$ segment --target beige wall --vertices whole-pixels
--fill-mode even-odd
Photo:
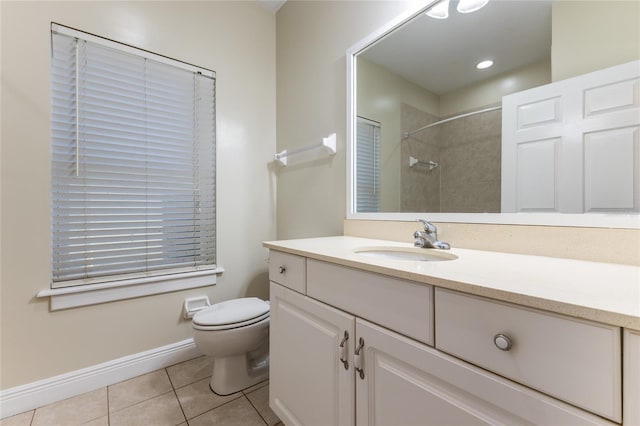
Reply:
[[[550,57],[542,60],[515,70],[504,73],[470,86],[444,94],[440,96],[440,116],[444,117],[466,112],[493,104],[501,102],[503,96],[509,94],[551,83],[551,70]]]
[[[302,159],[295,165],[278,170],[278,238],[282,239],[342,234],[342,222],[345,216],[346,187],[345,142],[346,126],[346,50],[393,17],[403,12],[411,2],[394,1],[289,1],[277,12],[277,149],[291,149],[318,142],[322,136],[335,132],[337,136],[337,154],[333,157],[324,156],[308,161]]]
[[[401,125],[401,107],[403,103],[407,104],[437,116],[439,109],[439,100],[438,96],[374,63],[359,58],[357,62],[357,79],[358,83],[357,98],[358,115],[381,123],[381,155],[380,162],[381,168],[380,185],[381,211],[390,212],[400,211],[400,169],[402,161],[401,154],[401,138],[402,132],[409,129],[403,129]]]
[[[626,1],[565,1],[554,3],[552,17],[552,74],[553,82],[634,60],[640,59],[640,2],[634,0]]]
[[[185,297],[206,294],[216,301],[247,295],[267,297],[266,252],[260,242],[275,238],[275,187],[273,175],[267,167],[275,150],[275,15],[253,2],[15,2],[1,1],[2,104],[1,151],[1,360],[1,388],[5,389],[179,341],[192,336],[190,322],[181,319],[181,305]],[[52,21],[94,33],[217,71],[218,178],[218,263],[226,269],[216,286],[49,313],[48,300],[34,298],[37,292],[49,286],[49,26]]]

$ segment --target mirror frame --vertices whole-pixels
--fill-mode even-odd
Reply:
[[[530,225],[576,227],[640,229],[640,214],[588,213],[571,214],[567,213],[463,213],[397,212],[361,213],[355,212],[355,180],[352,172],[355,170],[354,156],[357,108],[356,58],[359,53],[436,4],[439,0],[425,0],[411,7],[346,50],[347,78],[347,104],[346,165],[347,169],[346,178],[347,187],[346,192],[346,219],[353,220],[414,221],[419,217],[436,222],[487,224]]]

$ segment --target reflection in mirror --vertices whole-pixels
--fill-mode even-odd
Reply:
[[[503,100],[539,87],[564,87],[560,82],[588,73],[640,59],[640,3],[620,1],[470,1],[484,6],[469,13],[461,13],[469,0],[439,2],[428,13],[420,13],[407,23],[356,54],[356,109],[359,122],[376,122],[379,134],[378,157],[360,155],[361,124],[356,129],[355,172],[356,212],[405,212],[496,213],[508,211],[550,212],[571,212],[600,211],[629,213],[638,211],[638,183],[623,181],[628,175],[610,181],[614,192],[621,186],[631,186],[632,200],[599,208],[589,208],[587,195],[580,198],[580,207],[563,207],[573,195],[562,194],[560,165],[565,171],[564,159],[557,155],[572,136],[561,134],[539,136],[550,143],[534,145],[535,139],[527,140],[527,158],[541,163],[505,171],[505,161],[514,161],[523,146],[512,141],[519,129],[503,136],[505,116],[517,121],[524,104],[514,104],[515,113],[502,111]],[[513,176],[529,177],[532,183],[527,187],[527,200],[544,200],[545,204],[511,204]],[[630,141],[638,156],[638,124],[631,119],[629,139],[613,137],[604,139]],[[365,171],[376,176],[375,185],[360,183],[360,174]],[[504,143],[516,146],[514,155],[503,156]],[[613,169],[625,155],[612,155],[609,167]],[[635,83],[624,96],[637,96],[639,85]],[[637,179],[638,167],[631,165],[631,179]],[[638,117],[640,111],[637,99],[632,107]],[[564,190],[588,192],[584,187]],[[530,177],[538,173],[543,184]],[[564,114],[563,104],[553,106]],[[585,175],[590,172],[580,165],[581,171]],[[367,204],[360,204],[360,198],[367,199]],[[541,110],[540,114],[556,114]]]

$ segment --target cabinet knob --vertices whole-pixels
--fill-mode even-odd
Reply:
[[[279,266],[279,272],[280,274],[284,274],[286,271],[286,266]]]
[[[497,348],[503,351],[509,351],[512,347],[512,343],[511,339],[507,336],[503,334],[496,334],[494,337],[494,343]]]

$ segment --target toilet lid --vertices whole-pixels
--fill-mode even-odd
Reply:
[[[250,320],[268,313],[270,308],[269,304],[262,300],[254,297],[235,299],[215,304],[195,314],[193,318],[193,323],[204,326],[213,326],[233,324]]]

